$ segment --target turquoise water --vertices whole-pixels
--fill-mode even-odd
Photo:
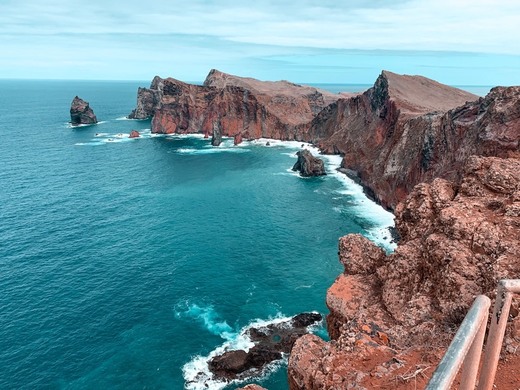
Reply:
[[[135,105],[137,87],[148,83],[122,82],[0,81],[0,161],[2,165],[0,172],[0,388],[42,389],[183,389],[187,376],[200,368],[201,359],[225,343],[239,345],[238,331],[255,321],[267,321],[312,310],[326,314],[325,292],[342,269],[337,259],[337,238],[349,232],[361,232],[384,244],[390,236],[380,227],[390,224],[393,217],[364,198],[359,188],[333,170],[340,160],[333,157],[327,159],[330,176],[304,180],[290,171],[300,144],[273,142],[267,148],[264,141],[233,147],[229,138],[221,148],[213,148],[201,137],[154,137],[149,132],[150,122],[122,120]],[[67,125],[71,100],[76,94],[89,101],[101,122],[98,126],[71,128]],[[256,381],[273,390],[287,388],[284,367]],[[133,128],[143,132],[143,138],[132,140],[125,137]]]

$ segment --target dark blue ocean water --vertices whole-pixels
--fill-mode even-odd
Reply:
[[[325,292],[342,269],[337,258],[337,238],[349,232],[360,232],[382,242],[387,234],[378,228],[390,224],[393,217],[364,198],[359,188],[333,170],[339,159],[328,158],[328,177],[304,180],[289,171],[299,144],[257,142],[234,147],[229,139],[221,148],[213,148],[201,137],[153,137],[149,133],[150,122],[121,120],[135,105],[136,89],[149,83],[125,82],[0,81],[0,365],[0,388],[26,389],[183,389],[186,375],[198,368],[202,358],[224,343],[239,343],[237,332],[255,320],[266,321],[311,310],[326,314]],[[102,124],[71,129],[67,124],[71,100],[77,94],[90,102]],[[287,388],[284,367],[257,381],[272,390]],[[145,137],[133,141],[125,137],[133,129],[138,129]]]

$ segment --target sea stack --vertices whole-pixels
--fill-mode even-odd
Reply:
[[[211,144],[214,146],[218,146],[221,144],[222,140],[222,133],[221,124],[218,122],[214,122],[213,125],[212,139]]]
[[[297,152],[298,159],[291,170],[295,171],[299,171],[301,176],[306,177],[327,175],[326,174],[324,166],[324,162],[320,159],[315,157],[311,154],[309,150],[304,149]]]
[[[90,107],[88,102],[85,101],[77,96],[76,95],[71,104],[70,112],[71,118],[71,125],[75,126],[83,124],[88,125],[99,123],[98,122],[97,118],[93,111]]]

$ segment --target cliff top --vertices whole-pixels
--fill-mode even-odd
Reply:
[[[387,84],[389,98],[394,101],[401,110],[402,113],[415,114],[423,114],[436,111],[446,111],[462,105],[469,101],[474,101],[478,99],[478,96],[460,89],[448,86],[428,78],[416,75],[400,75],[389,71],[383,70],[375,84],[382,83]]]
[[[280,95],[294,97],[298,97],[312,95],[318,93],[322,94],[325,100],[331,103],[335,101],[340,97],[345,98],[357,95],[352,93],[341,93],[337,94],[310,86],[296,84],[285,80],[277,81],[261,81],[253,78],[245,77],[241,77],[225,73],[213,68],[209,73],[204,82],[204,86],[222,88],[229,86],[237,86],[261,94],[273,96],[274,95]]]

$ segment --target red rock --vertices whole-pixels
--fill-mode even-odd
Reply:
[[[267,390],[265,388],[255,384],[250,384],[243,387],[235,389],[237,390]]]
[[[416,184],[430,181],[437,177],[455,181],[460,180],[463,165],[469,155],[483,155],[505,157],[517,155],[520,142],[520,87],[496,87],[483,99],[466,92],[446,86],[420,76],[400,76],[384,70],[373,87],[361,95],[347,99],[342,99],[322,111],[314,120],[305,137],[310,141],[318,144],[324,152],[344,154],[342,166],[357,172],[362,183],[376,200],[387,208],[394,209],[399,201],[403,200]]]
[[[292,168],[293,171],[299,171],[301,176],[305,177],[318,176],[326,175],[326,173],[323,160],[313,156],[310,151],[306,149],[302,149],[296,153],[298,157],[297,161]]]
[[[513,212],[520,204],[520,158],[479,157],[473,156],[468,159],[458,184],[439,179],[417,185],[406,199],[396,207],[396,224],[401,240],[394,253],[387,255],[366,239],[358,235],[349,235],[339,239],[340,259],[346,269],[328,290],[326,300],[330,313],[327,317],[327,327],[332,341],[328,343],[306,335],[295,343],[288,363],[290,389],[327,389],[346,388],[350,386],[398,388],[407,388],[405,384],[396,386],[397,372],[412,372],[417,369],[410,357],[411,350],[420,355],[424,363],[424,356],[431,355],[429,366],[434,368],[476,295],[485,294],[494,298],[497,279],[517,278],[520,273],[520,218]],[[518,304],[510,312],[511,320],[505,342],[507,351],[514,352],[519,348],[518,332],[520,320]],[[398,367],[389,361],[372,366],[366,362],[378,361],[383,355],[401,362]],[[347,384],[333,381],[338,377],[347,379]]]
[[[263,82],[253,79],[233,76],[212,69],[203,86],[188,84],[172,78],[162,79],[158,77],[154,78],[150,89],[139,88],[137,108],[129,117],[144,118],[152,116],[152,133],[191,133],[202,132],[206,134],[213,132],[213,123],[220,123],[223,136],[235,136],[239,134],[249,139],[264,137],[288,140],[294,140],[318,113],[325,107],[340,98],[350,96],[350,94],[334,94],[307,86],[302,86],[284,81],[274,82]]]
[[[241,133],[239,133],[234,136],[234,145],[238,145],[242,143],[243,142],[243,138]]]
[[[505,157],[518,155],[520,140],[520,87],[495,87],[484,99],[420,76],[406,76],[383,71],[372,88],[361,94],[338,95],[286,82],[266,82],[234,76],[213,70],[209,74],[203,86],[192,85],[173,79],[154,78],[150,89],[140,89],[135,117],[148,117],[153,115],[152,131],[156,133],[212,133],[214,123],[219,123],[222,135],[252,139],[263,137],[311,142],[319,146],[324,153],[344,154],[342,167],[356,173],[357,180],[366,187],[367,193],[384,206],[392,210],[407,196],[415,185],[421,182],[429,182],[438,177],[456,182],[460,180],[462,167],[469,155],[479,155]]]
[[[93,111],[90,107],[88,102],[85,101],[77,96],[76,95],[71,104],[70,112],[71,120],[71,124],[74,126],[82,124],[95,124],[98,122],[96,117]]]
[[[140,137],[140,133],[136,130],[132,130],[129,135],[129,138],[136,138]]]

